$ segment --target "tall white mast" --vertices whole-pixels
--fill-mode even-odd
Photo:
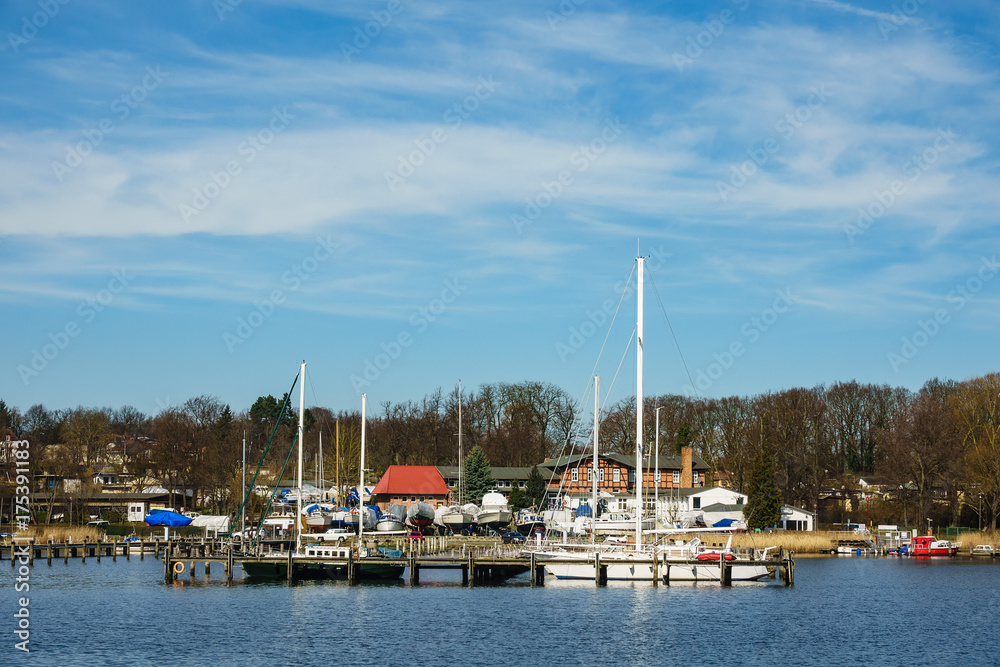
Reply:
[[[592,474],[592,506],[591,529],[591,542],[593,545],[596,541],[597,498],[598,478],[598,444],[599,440],[598,436],[599,424],[599,387],[600,377],[598,374],[595,378],[594,413],[594,438]]]
[[[304,425],[304,394],[305,372],[306,364],[303,360],[300,367],[300,371],[299,384],[300,388],[299,405],[299,418],[297,438],[298,442],[297,469],[297,476],[296,483],[297,487],[296,552],[300,552],[301,542],[301,530],[303,521],[302,512],[302,505],[303,449]]]
[[[463,485],[463,458],[462,435],[462,397],[461,382],[459,379],[458,388],[459,392],[458,413],[458,498],[457,502],[460,506],[464,500]]]
[[[245,515],[246,497],[247,493],[246,484],[246,431],[244,431],[243,442],[243,461],[242,480],[243,496],[241,508],[241,533],[245,539],[246,531],[245,533],[246,526]]]
[[[363,547],[363,534],[364,512],[365,508],[363,500],[364,486],[365,447],[366,421],[366,393],[362,393],[361,435],[360,477],[359,492],[359,513],[358,517],[359,535],[358,545],[360,554],[360,548]]]
[[[640,549],[642,542],[642,534],[641,530],[643,510],[641,501],[642,473],[643,397],[643,294],[644,259],[640,256],[636,258],[638,263],[637,302],[637,325],[636,334],[637,350],[636,399],[637,404],[636,421],[636,467],[635,471],[636,483],[636,549]]]

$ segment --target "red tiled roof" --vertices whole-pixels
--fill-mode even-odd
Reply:
[[[372,492],[375,495],[394,495],[411,494],[434,495],[448,495],[449,489],[435,466],[420,466],[390,465]]]

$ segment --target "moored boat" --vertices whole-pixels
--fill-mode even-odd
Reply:
[[[997,551],[992,545],[986,544],[981,544],[974,547],[970,550],[970,556],[978,556],[993,557],[997,555]]]
[[[945,540],[938,540],[932,533],[927,535],[917,536],[912,538],[909,551],[911,556],[922,557],[934,557],[939,556],[948,557],[957,555],[959,549],[963,543]]]

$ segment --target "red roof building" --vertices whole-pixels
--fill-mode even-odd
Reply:
[[[434,505],[447,503],[450,491],[440,474],[435,466],[421,466],[391,465],[386,471],[372,492],[372,501],[384,511],[391,504],[402,504],[408,507],[415,502],[424,502]]]

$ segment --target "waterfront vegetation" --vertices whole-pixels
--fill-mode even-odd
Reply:
[[[743,492],[751,490],[751,470],[759,455],[770,460],[780,502],[820,511],[820,524],[853,521],[913,525],[997,526],[1000,519],[1000,374],[992,373],[960,382],[932,379],[916,392],[896,387],[845,382],[810,388],[795,388],[748,397],[698,399],[671,394],[644,398],[646,414],[660,413],[661,452],[670,456],[676,443],[690,442],[714,477]],[[272,433],[276,434],[263,466],[267,474],[257,484],[272,484],[294,438],[296,416],[289,405],[282,413],[283,400],[266,395],[242,412],[207,394],[147,416],[133,407],[50,410],[38,404],[23,411],[0,400],[0,437],[30,440],[32,473],[47,497],[36,505],[41,523],[59,521],[57,505],[65,507],[71,495],[102,490],[99,473],[125,473],[119,491],[157,485],[170,490],[169,505],[180,507],[192,504],[178,489],[191,489],[198,510],[214,514],[235,514],[242,496],[240,467],[243,433],[247,433],[250,465],[255,467]],[[577,405],[564,390],[543,382],[486,384],[462,394],[464,451],[480,451],[492,466],[532,466],[554,456],[589,451],[591,434],[585,406]],[[446,393],[438,389],[417,402],[383,403],[367,425],[367,458],[374,482],[389,465],[457,465],[458,389]],[[323,467],[327,481],[358,479],[360,411],[313,407],[306,411],[305,459],[316,461],[320,432],[325,443]],[[601,451],[631,453],[635,450],[634,396],[609,407],[601,413]],[[8,512],[15,487],[9,472],[0,479],[0,499]],[[651,418],[643,427],[648,453],[657,435]],[[866,491],[859,482],[879,478],[881,492]],[[840,502],[825,510],[819,501],[834,494]],[[62,480],[81,480],[72,490]]]

